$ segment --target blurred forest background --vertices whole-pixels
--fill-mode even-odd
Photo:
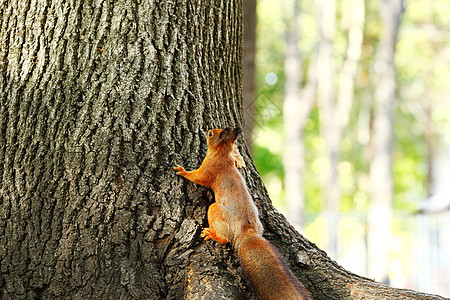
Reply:
[[[375,1],[353,0],[244,0],[244,93],[247,143],[251,145],[253,158],[275,205],[303,235],[327,252],[330,257],[351,271],[399,287],[410,288],[450,297],[450,17],[450,0],[381,0]]]

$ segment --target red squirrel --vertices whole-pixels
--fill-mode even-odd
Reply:
[[[258,216],[258,211],[249,193],[244,179],[236,167],[237,160],[235,148],[235,142],[242,131],[240,127],[233,129],[229,128],[209,130],[207,134],[207,153],[201,165],[197,170],[189,172],[179,165],[173,168],[179,172],[175,173],[182,176],[195,183],[212,188],[215,194],[215,203],[210,205],[207,213],[209,228],[205,228],[201,235],[206,240],[211,239],[223,244],[230,243],[237,253],[241,264],[247,277],[261,299],[305,299],[312,299],[309,291],[299,282],[275,248],[267,240],[262,237],[263,227]]]

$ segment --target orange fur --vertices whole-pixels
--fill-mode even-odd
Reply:
[[[235,166],[239,157],[235,142],[241,131],[241,128],[211,129],[207,135],[208,148],[207,153],[201,165],[197,170],[189,172],[179,165],[173,168],[179,172],[175,173],[182,176],[195,183],[209,187],[214,190],[216,202],[208,208],[208,218],[209,228],[205,228],[201,235],[206,240],[211,239],[223,244],[231,243],[238,255],[247,276],[257,292],[262,299],[312,299],[308,290],[297,280],[275,248],[266,240],[262,236],[263,228],[258,216],[258,211],[247,189],[245,181]]]

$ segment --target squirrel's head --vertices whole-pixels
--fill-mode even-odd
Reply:
[[[237,139],[242,130],[239,126],[233,129],[229,128],[221,129],[212,129],[207,132],[207,139],[208,149],[215,151],[221,148],[228,148],[229,146],[230,151],[233,144]]]

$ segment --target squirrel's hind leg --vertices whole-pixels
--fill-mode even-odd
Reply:
[[[202,232],[201,236],[207,240],[211,239],[223,244],[227,244],[231,240],[227,237],[229,230],[229,225],[224,221],[221,209],[221,203],[215,203],[209,206],[208,213],[208,221],[210,228],[205,228]]]

